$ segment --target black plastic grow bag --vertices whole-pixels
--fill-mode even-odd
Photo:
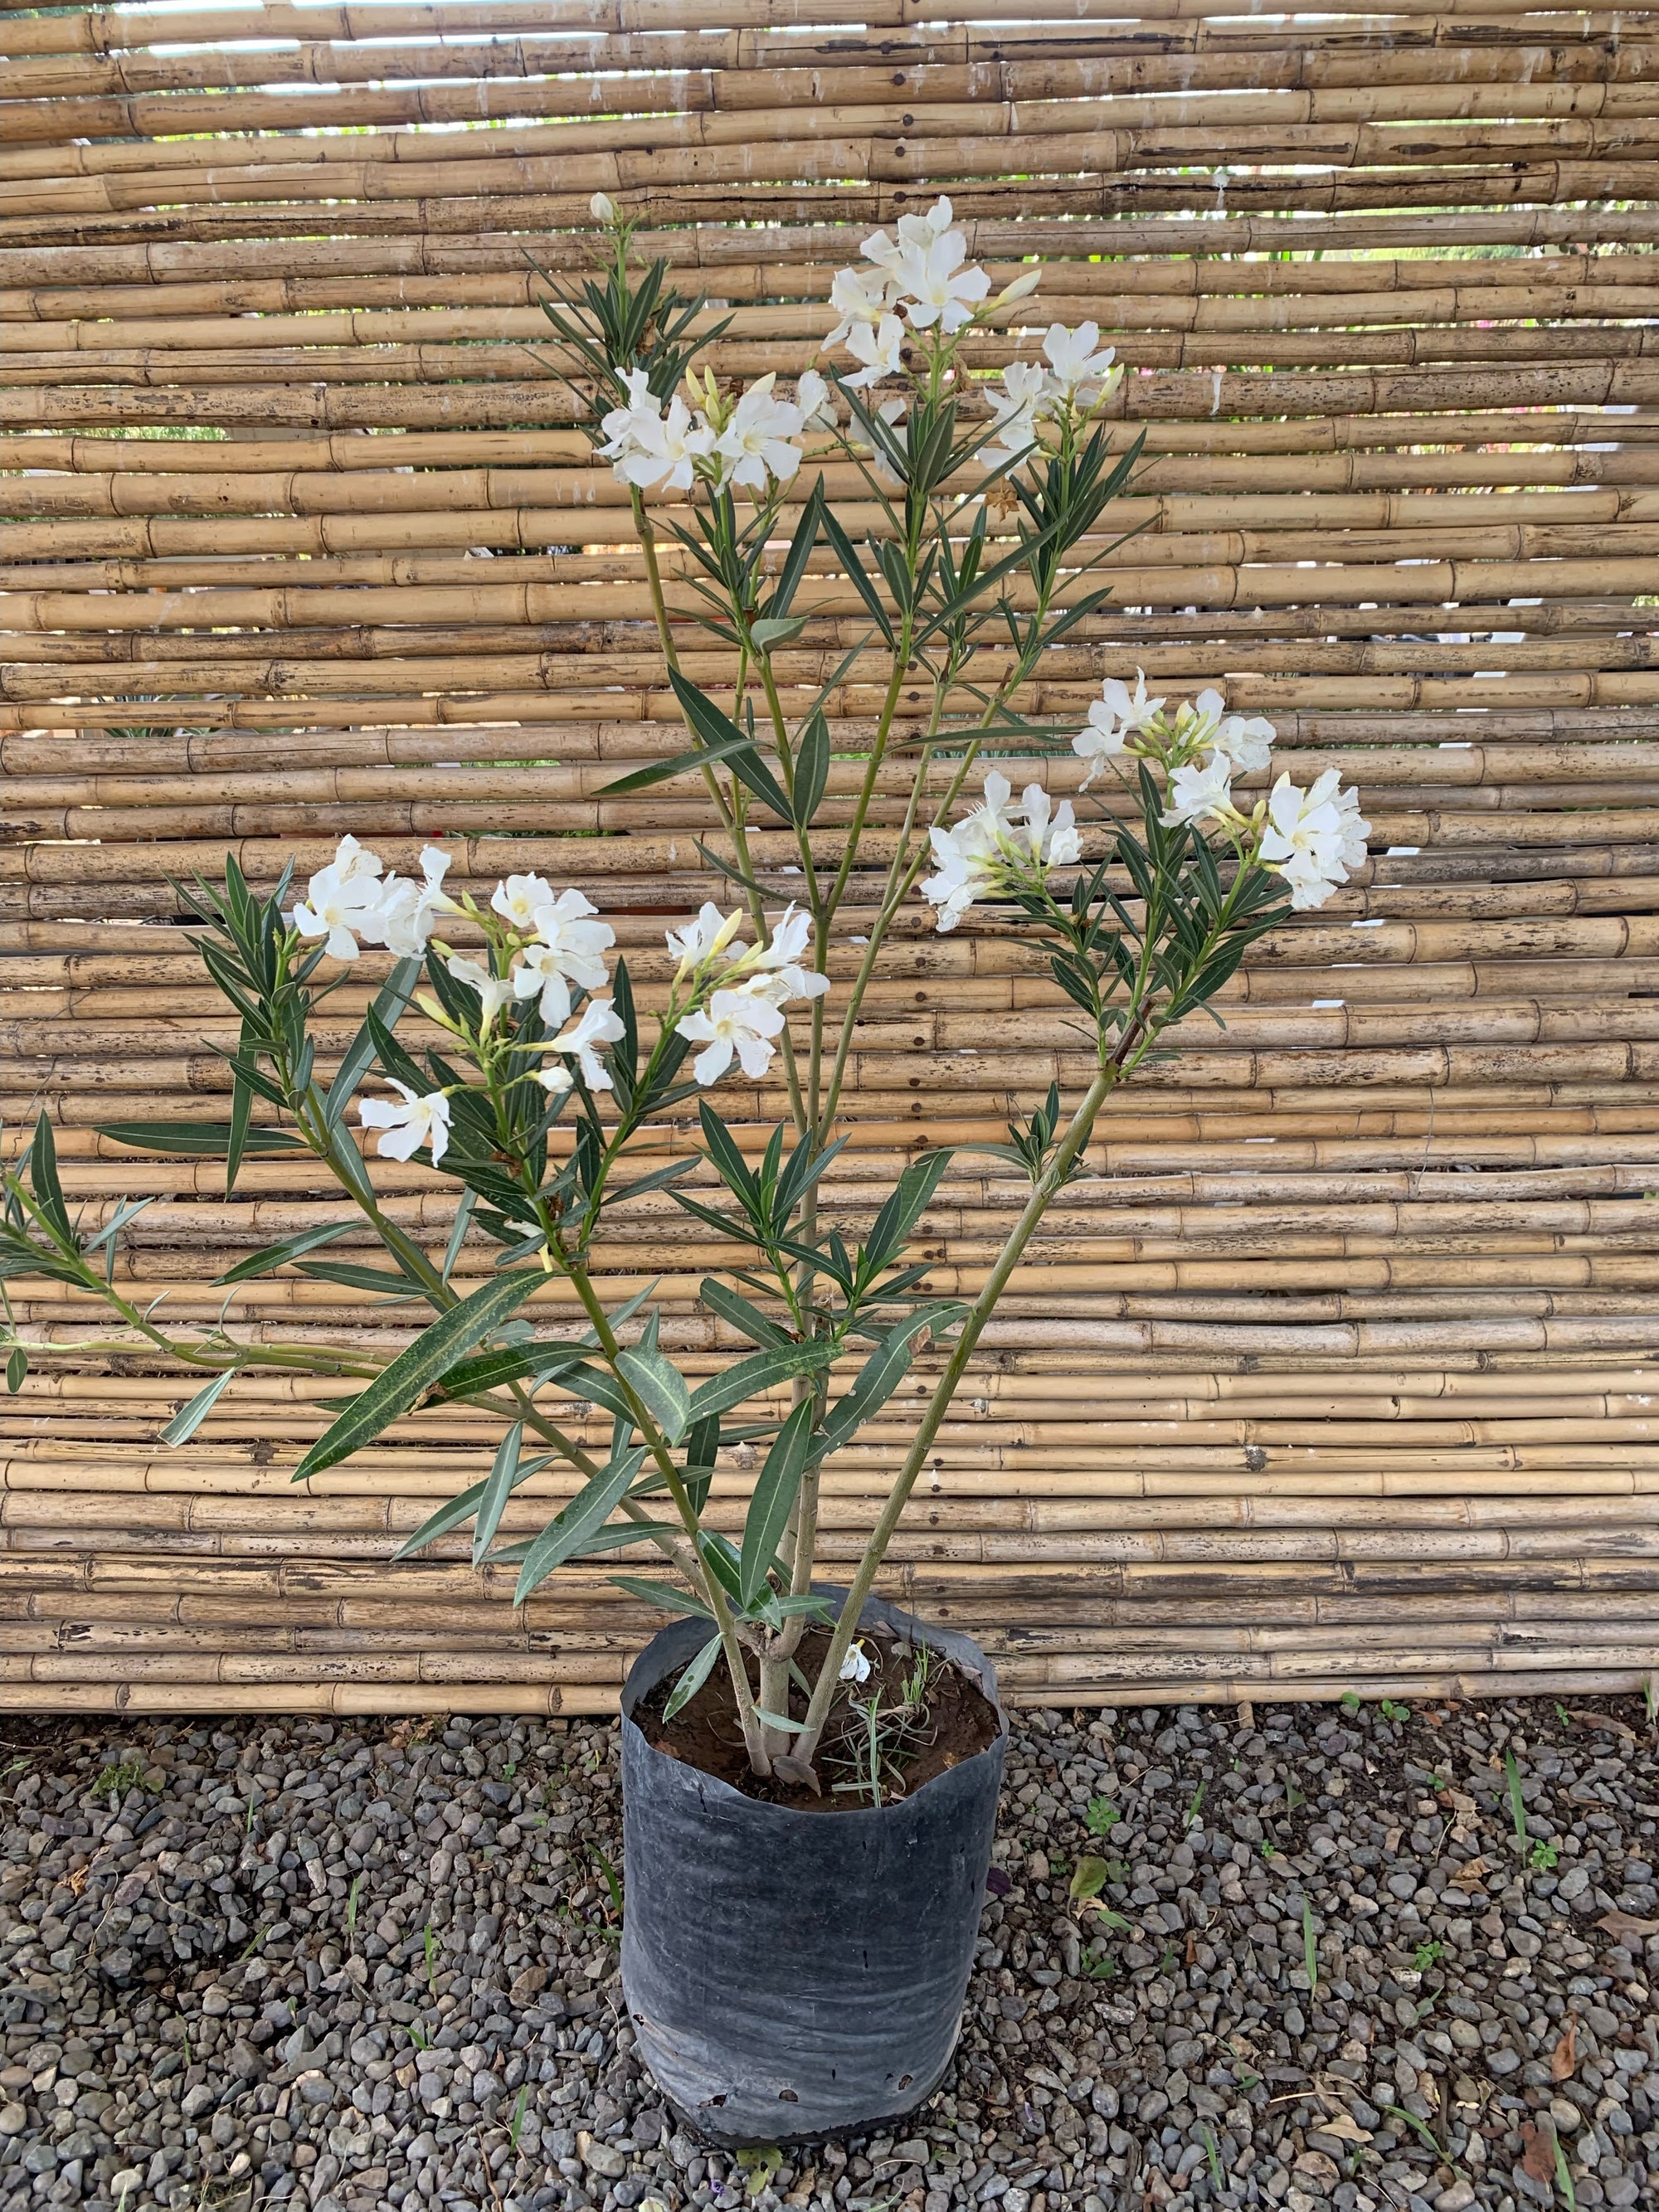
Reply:
[[[987,1883],[1006,1736],[991,1664],[972,1642],[872,1600],[860,1623],[920,1638],[973,1675],[998,1712],[999,1733],[993,1745],[890,1805],[856,1811],[800,1812],[749,1798],[719,1778],[653,1748],[630,1717],[641,1698],[693,1657],[708,1632],[702,1620],[678,1622],[653,1638],[631,1669],[622,1695],[626,1881],[621,1973],[641,2055],[672,2104],[703,2135],[727,2147],[861,2133],[910,2111],[938,2086],[957,2039]]]

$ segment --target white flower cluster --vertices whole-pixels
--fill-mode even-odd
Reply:
[[[1231,773],[1256,773],[1267,767],[1276,731],[1265,718],[1226,714],[1223,696],[1211,688],[1200,692],[1194,701],[1179,702],[1170,715],[1164,715],[1165,697],[1147,695],[1143,671],[1137,669],[1134,690],[1115,678],[1104,681],[1100,699],[1091,703],[1087,726],[1073,740],[1073,749],[1089,766],[1082,787],[1086,789],[1109,763],[1132,750],[1131,739],[1155,731],[1167,738],[1166,751],[1188,757],[1207,750]],[[1195,819],[1203,808],[1188,807],[1166,819]],[[1189,768],[1177,769],[1176,777],[1196,773]]]
[[[349,835],[342,839],[333,860],[309,878],[307,898],[292,910],[290,921],[303,938],[326,938],[325,951],[337,960],[356,960],[362,943],[383,945],[400,957],[415,957],[423,952],[439,913],[453,909],[441,886],[452,856],[431,845],[422,851],[422,883],[383,873],[380,859]]]
[[[616,935],[583,893],[573,888],[556,893],[546,880],[532,873],[510,876],[495,885],[489,907],[507,927],[504,974],[476,958],[445,951],[447,972],[479,1000],[477,1039],[486,1039],[507,1004],[535,997],[546,1025],[562,1024],[546,1049],[575,1063],[590,1091],[614,1087],[598,1052],[625,1034],[609,994],[605,956]],[[737,943],[743,914],[725,915],[709,902],[688,926],[665,933],[679,964],[676,986],[692,981],[692,1006],[676,1024],[679,1035],[703,1048],[694,1061],[696,1080],[705,1088],[718,1081],[735,1060],[752,1079],[768,1073],[785,1025],[782,1008],[793,1000],[817,998],[830,988],[828,976],[802,964],[811,933],[811,917],[793,905],[769,921],[765,945]],[[383,874],[380,860],[347,836],[330,864],[310,878],[307,899],[293,908],[289,921],[302,937],[326,936],[334,957],[355,960],[362,943],[385,945],[402,956],[424,952],[438,913],[478,913],[443,894],[441,884],[452,857],[435,847],[422,852],[423,884]],[[428,1143],[434,1166],[448,1147],[452,1109],[443,1091],[422,1095],[391,1077],[399,1099],[359,1101],[362,1125],[377,1132],[380,1155],[405,1162]],[[570,1090],[575,1077],[556,1060],[533,1078],[554,1097]],[[591,994],[573,1017],[575,992]]]
[[[678,392],[666,405],[649,390],[647,371],[635,369],[618,372],[629,395],[629,403],[608,411],[601,422],[608,441],[598,448],[618,479],[640,489],[663,488],[687,490],[699,479],[721,489],[732,485],[763,493],[769,479],[786,483],[797,472],[802,457],[797,441],[830,404],[829,386],[817,373],[809,369],[799,377],[793,402],[775,396],[775,373],[769,372],[744,391],[733,405],[721,403],[711,382],[695,410]]]
[[[902,353],[906,322],[914,331],[936,329],[945,337],[954,337],[982,313],[990,283],[985,270],[967,260],[964,233],[951,228],[953,210],[950,199],[943,197],[924,214],[902,216],[896,239],[879,230],[863,242],[860,251],[868,267],[849,266],[838,271],[831,285],[830,305],[838,319],[825,341],[827,346],[844,345],[860,366],[844,380],[851,386],[866,386],[904,371]],[[1011,283],[990,304],[994,308],[1011,303],[1035,290],[1041,272],[1032,269]]]
[[[922,882],[923,895],[937,909],[939,932],[952,930],[977,899],[1016,883],[1040,878],[1048,867],[1073,865],[1080,856],[1080,842],[1069,799],[1051,811],[1049,797],[1038,783],[1027,785],[1018,805],[1011,806],[1012,787],[1006,777],[994,769],[985,775],[982,803],[953,830],[933,828],[929,834],[938,872]]]
[[[706,1088],[719,1080],[735,1060],[751,1080],[768,1072],[785,1024],[781,1008],[793,999],[819,997],[830,988],[828,976],[800,965],[811,933],[811,917],[791,905],[781,916],[769,919],[769,942],[763,948],[734,942],[743,916],[739,911],[726,916],[710,902],[684,929],[668,932],[669,946],[680,958],[679,980],[719,963],[729,980],[677,1023],[678,1035],[703,1048],[693,1061],[694,1079]]]
[[[1250,836],[1259,864],[1284,878],[1297,910],[1321,906],[1364,859],[1370,824],[1359,815],[1357,792],[1341,786],[1337,770],[1326,770],[1304,791],[1281,773],[1264,805],[1248,817],[1236,806],[1231,788],[1233,775],[1267,770],[1277,732],[1267,719],[1226,714],[1221,694],[1210,689],[1167,711],[1164,697],[1147,696],[1143,672],[1137,670],[1135,688],[1109,678],[1090,709],[1088,724],[1073,740],[1073,750],[1088,765],[1084,788],[1113,760],[1125,755],[1160,759],[1170,768],[1163,823],[1210,823]]]
[[[1122,381],[1123,369],[1115,363],[1115,349],[1097,350],[1100,331],[1092,321],[1073,329],[1058,323],[1051,325],[1042,342],[1047,362],[1012,362],[1002,372],[1003,392],[987,394],[996,419],[995,441],[985,449],[982,457],[992,467],[1013,462],[1037,441],[1042,428],[1069,416],[1088,416],[1102,405]]]

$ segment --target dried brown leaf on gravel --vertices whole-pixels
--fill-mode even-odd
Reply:
[[[1577,2021],[1571,2014],[1567,2019],[1563,2034],[1551,2053],[1549,2063],[1550,2079],[1554,2082],[1563,2082],[1572,2077],[1577,2063]]]
[[[1530,2179],[1553,2186],[1556,2174],[1554,2136],[1549,2129],[1529,2123],[1523,2123],[1520,2130],[1523,2150],[1522,2170]]]

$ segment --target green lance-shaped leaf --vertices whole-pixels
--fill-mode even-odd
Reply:
[[[509,1427],[498,1449],[479,1504],[476,1522],[472,1553],[472,1565],[479,1565],[489,1548],[516,1479],[523,1437],[523,1422],[515,1422]]]
[[[664,1720],[672,1720],[689,1703],[707,1680],[720,1650],[720,1638],[717,1632],[709,1638],[680,1675],[665,1707]]]
[[[684,1379],[670,1361],[659,1352],[639,1347],[620,1352],[615,1366],[653,1417],[671,1445],[678,1443],[690,1422],[690,1394]]]
[[[27,1350],[19,1343],[13,1347],[8,1358],[5,1369],[5,1379],[7,1390],[15,1395],[21,1390],[29,1371],[29,1361]]]
[[[489,1480],[489,1477],[459,1494],[428,1518],[400,1546],[393,1556],[395,1561],[403,1560],[470,1519],[483,1502]],[[512,1480],[514,1488],[552,1462],[553,1455],[542,1455],[527,1461],[519,1460]]]
[[[489,1282],[434,1321],[343,1412],[303,1457],[293,1478],[300,1481],[349,1456],[415,1405],[427,1391],[442,1382],[448,1369],[504,1322],[544,1278],[538,1270],[526,1269]]]
[[[804,831],[811,828],[826,788],[830,759],[830,741],[827,721],[821,711],[810,715],[799,734],[793,781],[793,811],[796,827]]]
[[[232,1133],[228,1124],[163,1121],[98,1125],[98,1133],[133,1149],[171,1155],[212,1158],[228,1155]],[[304,1150],[299,1139],[284,1131],[254,1127],[247,1131],[243,1152],[249,1157]]]
[[[622,1452],[588,1481],[526,1553],[514,1594],[514,1604],[522,1604],[528,1595],[559,1565],[589,1545],[629,1488],[645,1455],[636,1447]]]
[[[696,1597],[669,1584],[647,1578],[613,1574],[610,1578],[612,1583],[642,1601],[672,1613],[706,1619],[713,1618],[707,1606]]]
[[[722,748],[722,757],[729,761],[735,773],[786,824],[792,819],[788,799],[764,763],[756,745],[714,702],[676,670],[669,670],[670,682],[690,726],[708,746]]]
[[[872,1275],[896,1256],[930,1200],[951,1163],[952,1153],[949,1150],[930,1152],[904,1170],[896,1186],[878,1213],[866,1242],[864,1258],[866,1275]]]
[[[779,1351],[766,1351],[738,1362],[724,1372],[704,1382],[691,1395],[690,1411],[693,1420],[726,1411],[750,1396],[828,1363],[834,1355],[834,1346],[827,1340],[813,1340]]]
[[[792,1340],[787,1330],[769,1318],[757,1306],[715,1277],[704,1277],[699,1287],[700,1301],[718,1316],[758,1346],[780,1349],[790,1346]]]
[[[783,1536],[804,1471],[809,1461],[816,1401],[809,1395],[787,1418],[772,1447],[755,1486],[744,1525],[740,1559],[739,1598],[745,1611],[751,1607],[761,1593]]]
[[[221,1285],[228,1285],[269,1273],[361,1225],[357,1221],[349,1219],[321,1225],[290,1239],[263,1249],[239,1261],[216,1280]]]
[[[73,1247],[76,1242],[59,1181],[52,1128],[44,1110],[39,1115],[28,1152],[28,1169],[32,1192],[45,1224],[67,1246]]]
[[[938,1302],[919,1307],[881,1338],[846,1395],[830,1408],[818,1443],[819,1455],[842,1443],[889,1399],[906,1376],[914,1358],[915,1339],[927,1328],[937,1332],[965,1315],[969,1309],[958,1304]]]
[[[225,1392],[239,1370],[234,1365],[224,1370],[193,1396],[173,1417],[161,1432],[161,1442],[171,1447],[177,1447],[188,1441]]]

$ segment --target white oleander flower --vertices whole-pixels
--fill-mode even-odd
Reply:
[[[1012,789],[1006,777],[994,769],[985,777],[983,802],[954,829],[931,828],[930,837],[937,872],[921,884],[925,898],[939,909],[937,926],[941,933],[953,929],[977,899],[997,886],[1001,878],[1003,842],[1014,826],[1006,809]]]
[[[842,1662],[838,1674],[839,1680],[861,1685],[868,1680],[872,1672],[872,1663],[865,1651],[861,1641],[855,1641],[849,1645]]]
[[[590,999],[575,1021],[570,1024],[552,1041],[554,1050],[574,1056],[590,1090],[612,1089],[611,1078],[597,1056],[597,1046],[619,1042],[625,1034],[624,1024],[617,1015],[610,998]],[[562,1068],[548,1068],[537,1078],[551,1092],[570,1088],[571,1077]]]
[[[454,902],[445,894],[441,885],[453,856],[439,848],[428,846],[422,850],[422,880],[419,884],[395,876],[383,879],[382,895],[371,927],[366,924],[364,933],[369,941],[381,943],[401,958],[423,955],[439,913],[458,911]]]
[[[676,393],[664,414],[653,398],[625,410],[615,410],[605,416],[602,427],[612,434],[609,442],[598,449],[601,455],[612,460],[613,474],[620,480],[644,489],[665,484],[679,490],[689,489],[696,479],[697,462],[707,459],[714,448],[714,433],[701,417],[694,418],[684,400]],[[634,373],[643,382],[643,371]]]
[[[359,957],[359,939],[376,942],[377,920],[386,891],[380,879],[381,864],[377,856],[362,848],[354,836],[342,838],[333,860],[310,877],[306,900],[297,903],[289,916],[294,927],[305,938],[325,937],[325,951],[335,958],[350,962]]]
[[[826,347],[846,343],[854,328],[873,328],[887,311],[889,290],[884,276],[880,272],[849,267],[839,270],[833,278],[829,303],[839,319],[824,340]]]
[[[1292,783],[1287,775],[1280,775],[1271,793],[1259,853],[1263,866],[1283,877],[1292,891],[1292,906],[1301,911],[1321,906],[1365,857],[1365,840],[1370,826],[1358,814],[1357,793],[1341,789],[1338,770],[1327,769],[1305,793]]]
[[[902,374],[903,367],[901,353],[904,333],[897,317],[890,313],[884,314],[876,325],[862,323],[854,325],[846,339],[847,349],[861,365],[856,372],[843,380],[849,387],[866,387],[886,377]]]
[[[800,408],[774,397],[775,373],[769,372],[744,392],[725,427],[714,441],[712,451],[720,468],[720,481],[764,491],[769,475],[782,482],[792,478],[800,465],[799,449],[789,441],[799,434],[804,423]]]
[[[527,933],[534,928],[537,909],[553,902],[555,896],[550,883],[538,874],[511,875],[498,883],[489,902],[491,909],[518,930]]]
[[[1210,742],[1216,751],[1230,759],[1235,773],[1255,774],[1267,769],[1276,732],[1273,723],[1265,718],[1233,714],[1221,720]]]
[[[513,978],[495,976],[477,962],[456,954],[447,960],[448,973],[459,982],[476,992],[481,1002],[480,1036],[488,1035],[498,1013],[516,995]]]
[[[732,949],[732,942],[743,925],[744,915],[740,908],[725,915],[712,902],[706,902],[695,919],[677,930],[670,928],[665,933],[668,947],[679,962],[676,981],[721,954],[729,961],[741,957],[743,948]]]
[[[403,1103],[367,1097],[358,1102],[359,1118],[364,1128],[381,1131],[375,1147],[380,1156],[407,1162],[422,1144],[430,1144],[432,1164],[437,1165],[447,1147],[451,1117],[448,1100],[441,1091],[420,1096],[397,1078],[386,1079],[401,1095]]]
[[[540,1018],[550,1024],[567,1022],[571,1008],[573,983],[589,992],[603,988],[609,977],[601,955],[616,941],[610,924],[593,918],[598,911],[580,891],[571,888],[553,899],[550,895],[534,911],[535,939],[526,946],[512,978],[516,996],[526,999],[540,990]]]
[[[596,221],[604,224],[610,224],[617,220],[618,211],[615,203],[604,191],[595,191],[589,203],[590,212]]]
[[[988,392],[986,395],[996,418],[994,441],[983,451],[982,459],[993,468],[1018,460],[1036,441],[1038,423],[1047,411],[1048,380],[1040,365],[1014,362],[1002,370],[1003,392]]]
[[[803,428],[835,428],[838,420],[833,392],[824,378],[817,371],[808,368],[798,379],[794,404],[800,414]]]
[[[1168,804],[1159,818],[1166,828],[1207,819],[1224,820],[1233,812],[1231,788],[1231,764],[1224,757],[1212,754],[1204,762],[1179,766],[1170,776],[1167,795]]]
[[[1165,703],[1164,696],[1150,697],[1147,693],[1144,672],[1138,666],[1133,690],[1116,678],[1108,678],[1102,685],[1102,701],[1115,716],[1126,733],[1145,730],[1155,720]]]
[[[1097,352],[1100,331],[1094,322],[1086,322],[1073,330],[1057,322],[1050,326],[1043,340],[1043,350],[1051,366],[1051,390],[1067,404],[1088,412],[1121,380],[1122,369],[1115,368],[1115,349]]]
[[[792,999],[819,997],[831,988],[828,975],[799,964],[811,935],[811,917],[792,903],[781,916],[768,918],[770,937],[768,945],[750,950],[742,957],[741,968],[747,980],[744,987],[780,1006]]]
[[[775,1041],[785,1027],[783,1015],[767,998],[744,989],[715,990],[706,1008],[692,1011],[677,1024],[678,1035],[704,1048],[693,1062],[693,1073],[698,1085],[709,1087],[726,1072],[735,1055],[744,1074],[756,1080],[766,1073],[775,1055]]]
[[[912,327],[923,330],[937,323],[945,336],[954,335],[973,319],[975,307],[988,294],[989,280],[982,268],[966,262],[966,241],[961,231],[951,230],[932,234],[925,244],[909,241],[902,246],[892,273],[903,295],[902,304]]]
[[[1070,799],[1062,800],[1051,814],[1049,796],[1040,784],[1031,783],[1022,793],[1023,822],[1017,831],[1009,832],[1009,844],[1028,854],[1031,865],[1037,869],[1074,865],[1080,857],[1081,843]]]
[[[1089,766],[1079,788],[1086,790],[1110,760],[1124,755],[1127,732],[1109,706],[1100,700],[1091,703],[1088,725],[1072,739],[1073,751]]]

